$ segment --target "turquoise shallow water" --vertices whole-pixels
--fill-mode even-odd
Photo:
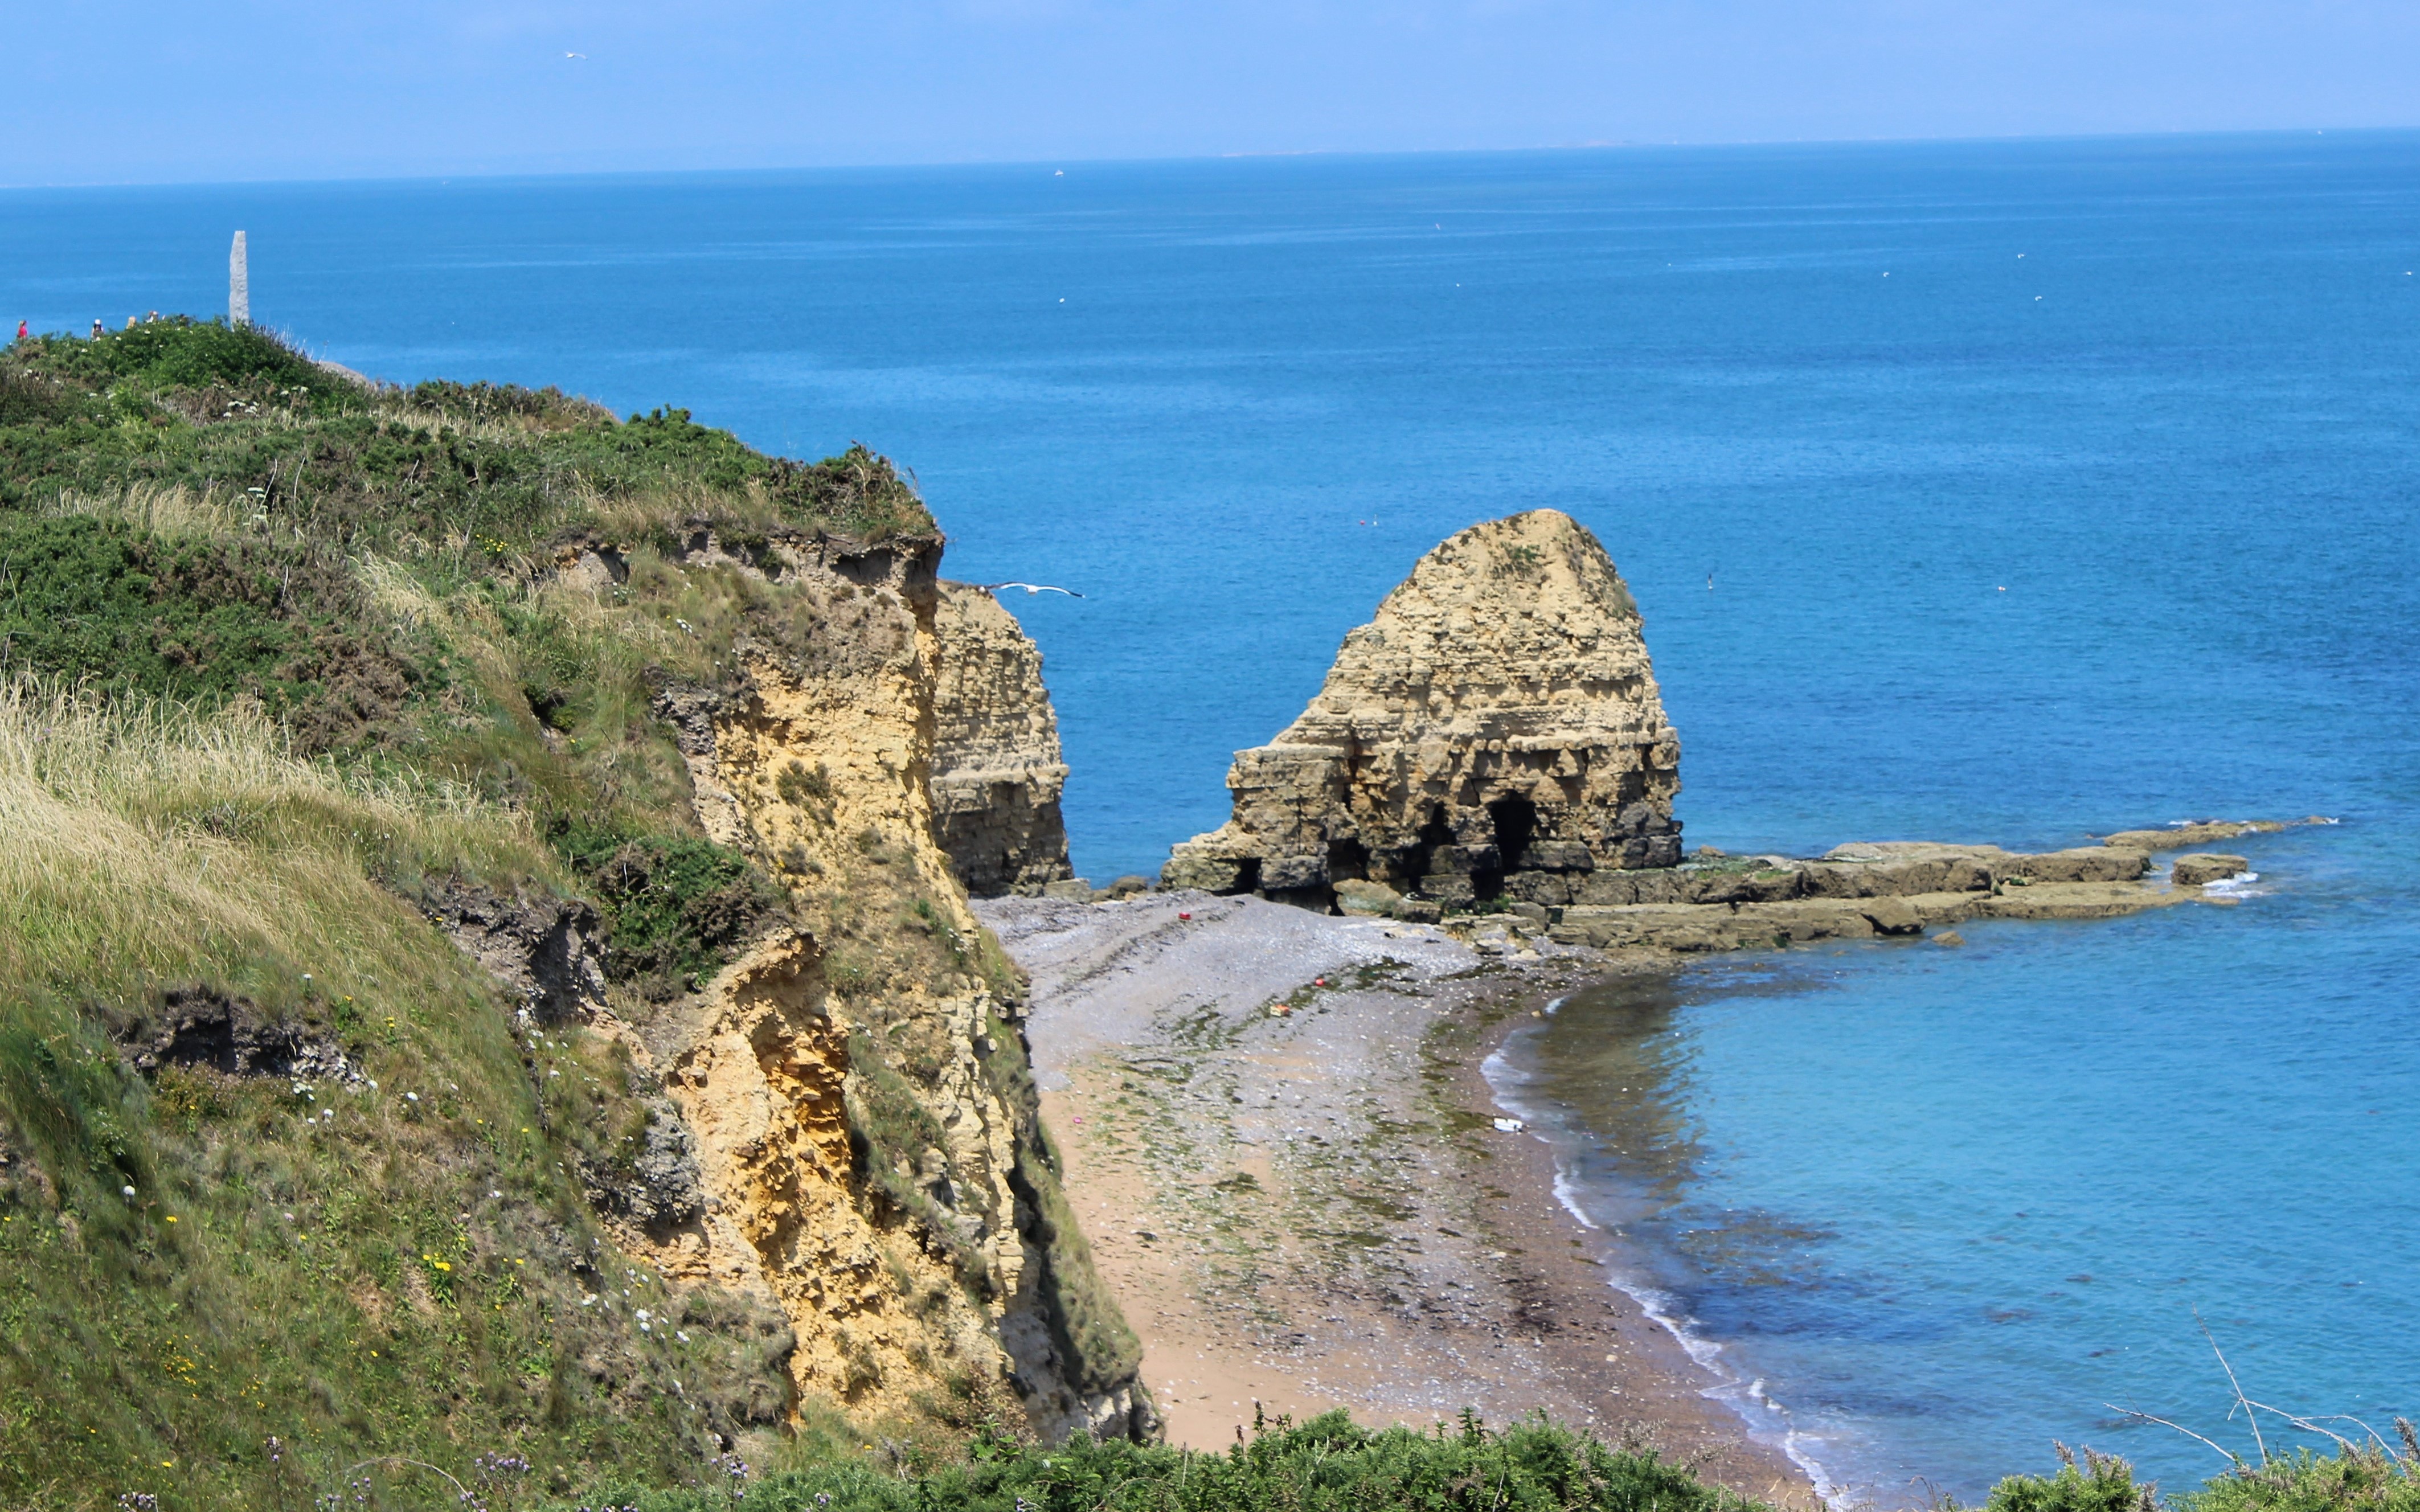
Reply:
[[[2052,1438],[2121,1451],[2180,1486],[2221,1467],[2215,1456],[2164,1428],[2122,1421],[2133,1407],[2253,1450],[2200,1327],[2206,1322],[2255,1398],[2309,1414],[2346,1412],[2379,1426],[2414,1408],[2411,1254],[2420,1225],[2409,1122],[2420,1056],[2397,1029],[2408,1006],[2409,918],[2370,899],[2343,831],[2319,831],[2250,846],[2277,890],[2227,910],[2201,908],[2086,926],[1966,925],[1962,950],[1914,944],[1788,952],[1578,995],[1508,1047],[1499,1084],[1559,1145],[1576,1206],[1633,1242],[1626,1279],[1700,1340],[1723,1344],[1715,1367],[1738,1382],[1761,1381],[1782,1412],[1728,1394],[1849,1488],[1889,1504],[1926,1497],[1916,1476],[1971,1498],[2005,1469],[2043,1465]]]
[[[818,455],[860,438],[911,464],[952,535],[952,575],[1059,581],[1092,595],[1014,603],[1046,651],[1074,768],[1067,807],[1078,868],[1097,879],[1156,867],[1170,842],[1219,822],[1228,752],[1268,737],[1302,706],[1342,637],[1431,544],[1476,518],[1552,503],[1603,535],[1638,596],[1683,755],[1689,842],[1808,851],[1857,837],[2071,843],[2086,831],[2208,813],[2332,814],[2344,824],[2252,842],[2266,896],[2106,924],[1972,929],[1970,947],[1800,951],[1569,1005],[1505,1067],[1565,1142],[1575,1202],[1638,1240],[1641,1272],[1777,1402],[1842,1484],[1898,1500],[1912,1474],[1969,1494],[2002,1469],[2047,1464],[2049,1436],[2128,1451],[2172,1481],[2209,1467],[2189,1440],[2115,1422],[2107,1399],[2232,1434],[2195,1307],[2260,1397],[2317,1412],[2420,1408],[2412,1035],[2420,608],[2420,136],[2336,135],[1217,162],[768,175],[23,193],[0,196],[0,317],[75,329],[145,310],[216,308],[230,230],[250,232],[255,315],[372,374],[556,381],[624,409],[676,402],[771,449]]]

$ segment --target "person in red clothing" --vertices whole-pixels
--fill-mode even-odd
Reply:
[[[27,339],[29,334],[28,326],[26,320],[21,319],[16,340],[22,342]]]

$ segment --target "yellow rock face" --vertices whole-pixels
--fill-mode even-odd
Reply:
[[[713,983],[707,1019],[679,1055],[666,1081],[690,1125],[710,1209],[702,1232],[663,1258],[668,1271],[771,1293],[791,1319],[798,1339],[790,1368],[799,1392],[873,1414],[908,1410],[953,1365],[998,1379],[1005,1367],[983,1317],[963,1304],[954,1278],[905,1226],[876,1224],[858,1198],[845,1101],[849,1064],[846,1023],[836,1015],[813,942],[795,936],[760,949]],[[916,1304],[926,1293],[958,1304],[937,1318]]]
[[[635,1014],[631,1027],[689,1121],[708,1209],[703,1223],[652,1245],[665,1271],[776,1298],[797,1332],[790,1369],[799,1393],[867,1416],[920,1412],[953,1392],[1019,1402],[1041,1432],[1149,1433],[1155,1422],[1128,1361],[1065,1357],[1064,1292],[1087,1278],[1079,1239],[1057,1247],[1031,1209],[1058,1199],[1012,1006],[995,993],[1006,964],[973,917],[937,835],[931,784],[937,663],[935,542],[928,550],[831,563],[803,550],[783,555],[781,579],[805,614],[829,600],[856,616],[845,655],[802,659],[747,643],[738,691],[672,693],[667,703],[696,782],[699,813],[785,884],[798,926],[764,941],[689,999]]]
[[[1038,894],[1046,885],[1072,877],[1059,800],[1069,770],[1063,761],[1056,718],[1042,681],[1042,655],[1006,609],[983,587],[943,582],[935,614],[936,661],[934,758],[930,785],[940,843],[971,895]]]
[[[1337,881],[1364,878],[1449,903],[1503,892],[1555,903],[1567,902],[1574,878],[1601,868],[1668,867],[1679,859],[1679,827],[1669,810],[1679,785],[1679,738],[1665,718],[1635,603],[1602,545],[1567,515],[1542,509],[1471,528],[1435,548],[1345,641],[1318,697],[1269,745],[1238,753],[1229,778],[1235,811],[1227,826],[1176,847],[1166,879],[1219,891],[1249,890],[1324,904]]]

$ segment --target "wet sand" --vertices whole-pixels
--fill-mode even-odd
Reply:
[[[1174,1442],[1204,1447],[1230,1443],[1258,1410],[1300,1419],[1342,1407],[1363,1421],[1426,1426],[1469,1410],[1497,1424],[1534,1412],[1699,1461],[1709,1477],[1764,1499],[1810,1505],[1813,1487],[1776,1447],[1751,1440],[1740,1417],[1701,1394],[1716,1381],[1606,1278],[1622,1261],[1607,1236],[1585,1229],[1555,1199],[1551,1152],[1532,1134],[1501,1131],[1481,1064],[1506,1032],[1557,994],[1617,971],[1657,969],[1668,961],[1533,945],[1489,956],[1435,928],[1316,915],[1251,899],[1173,892],[1100,905],[1011,898],[976,905],[1034,982],[1027,1031],[1071,1196],[1104,1274],[1145,1345],[1144,1373]]]

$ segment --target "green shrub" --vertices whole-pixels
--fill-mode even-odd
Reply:
[[[887,1474],[861,1461],[844,1461],[777,1475],[747,1488],[745,1504],[761,1512],[1263,1512],[1270,1507],[1328,1512],[1390,1509],[1489,1512],[1745,1512],[1756,1505],[1649,1453],[1619,1449],[1541,1418],[1491,1431],[1466,1413],[1458,1427],[1365,1429],[1338,1411],[1304,1423],[1256,1423],[1252,1437],[1219,1453],[1084,1438],[1055,1447],[1026,1445],[987,1430],[973,1439],[966,1463]],[[651,1512],[688,1512],[728,1501],[727,1489],[711,1486],[685,1492],[608,1494]]]
[[[249,394],[301,392],[315,398],[341,402],[357,396],[359,391],[350,382],[322,367],[271,332],[251,326],[232,327],[219,320],[200,322],[182,316],[141,323],[88,340],[51,337],[33,345],[39,365],[78,383],[96,388],[129,383],[164,389],[203,390],[214,388]]]
[[[855,1173],[862,1184],[893,1211],[920,1219],[939,1242],[948,1246],[963,1280],[977,1287],[985,1282],[983,1255],[961,1238],[920,1181],[925,1150],[945,1147],[947,1138],[939,1121],[893,1065],[898,1058],[862,1027],[851,1030],[847,1041],[848,1069],[844,1084],[844,1101]],[[877,1211],[869,1215],[878,1220],[888,1215]]]
[[[343,743],[393,716],[427,675],[423,663],[398,652],[392,638],[365,634],[368,605],[341,562],[253,539],[168,539],[92,517],[0,518],[0,668],[82,682],[102,693],[212,702],[248,694],[280,716],[314,748]]]
[[[785,802],[797,807],[807,808],[830,803],[834,793],[827,766],[820,761],[811,772],[800,761],[793,760],[785,764],[776,781],[776,793]]]
[[[713,1450],[708,1435],[775,1420],[789,1381],[748,1319],[643,1330],[631,1308],[668,1313],[680,1299],[610,1249],[571,1175],[589,1148],[610,1153],[644,1114],[617,1058],[562,1029],[517,1041],[487,973],[377,879],[388,873],[459,875],[500,892],[548,887],[556,867],[524,820],[440,782],[304,759],[256,708],[194,713],[0,683],[0,1506],[101,1512],[126,1492],[171,1508],[304,1506],[370,1455],[406,1455],[465,1473],[475,1452],[508,1445],[571,1485],[616,1471],[666,1483]],[[127,1051],[161,1041],[180,1004],[213,1003],[256,1028],[277,1026],[317,1047],[311,1068],[225,1070],[205,1042],[138,1070]],[[427,1475],[378,1505],[454,1504]]]
[[[2420,1438],[2403,1419],[2396,1420],[2409,1454],[2399,1457],[2377,1442],[2362,1444],[2341,1440],[2335,1455],[2319,1455],[2307,1449],[2255,1462],[2240,1461],[2235,1469],[2207,1481],[2199,1490],[2177,1494],[2165,1504],[2174,1512],[2420,1512]],[[2015,1475],[2001,1480],[1990,1494],[1982,1512],[2161,1512],[2156,1487],[2136,1482],[2126,1459],[2084,1449],[2082,1465],[2060,1444],[2062,1468],[2053,1476]]]
[[[2319,1456],[2306,1450],[2256,1466],[2248,1464],[2207,1482],[2201,1490],[2174,1497],[2176,1512],[2420,1512],[2420,1447],[2413,1446],[2411,1425],[2397,1419],[2409,1454],[2400,1459],[2378,1445],[2344,1445],[2333,1456]]]
[[[54,378],[11,366],[0,366],[0,426],[39,424],[55,424],[70,420],[84,409],[87,397],[85,392]]]
[[[868,539],[934,528],[921,500],[887,460],[859,445],[817,463],[769,456],[674,408],[616,421],[608,410],[555,391],[429,382],[410,391],[369,387],[324,368],[268,332],[174,316],[90,339],[49,335],[9,347],[0,393],[0,508],[42,505],[65,494],[145,485],[253,494],[263,509],[317,535],[487,562],[534,553],[566,530],[598,523],[600,506],[629,500],[672,500],[641,526],[664,532],[698,514],[740,538],[774,522]]]
[[[2003,1478],[1993,1489],[1985,1504],[1985,1512],[2156,1512],[2155,1489],[2134,1483],[2131,1465],[2124,1459],[2085,1449],[2085,1465],[2080,1468],[2061,1445],[2063,1464],[2054,1477],[2019,1475]]]
[[[556,841],[562,854],[595,892],[605,916],[608,978],[637,984],[649,998],[660,1001],[693,989],[730,959],[781,904],[772,885],[741,854],[700,838],[655,834],[632,836],[616,828],[567,825]]]

